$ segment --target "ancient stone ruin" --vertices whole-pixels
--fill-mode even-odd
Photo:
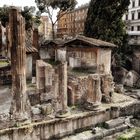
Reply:
[[[10,20],[9,24],[11,36],[11,63],[12,81],[12,91],[13,99],[10,112],[11,118],[12,120],[19,121],[23,121],[30,120],[30,105],[28,101],[28,97],[26,93],[26,69],[25,71],[26,65],[26,58],[25,39],[25,22],[22,16],[20,15],[19,10],[18,10],[14,7],[10,9],[9,20]]]
[[[139,101],[130,97],[120,94],[114,92],[114,83],[111,68],[111,50],[117,46],[108,42],[82,36],[78,36],[68,41],[61,41],[55,40],[42,45],[43,46],[40,50],[38,35],[38,31],[33,28],[34,32],[30,35],[32,39],[27,44],[25,37],[25,22],[20,13],[19,9],[11,6],[9,14],[9,24],[7,30],[7,38],[9,41],[7,50],[10,51],[10,55],[8,55],[11,62],[10,68],[11,67],[12,83],[9,87],[12,98],[8,103],[10,103],[9,117],[8,119],[0,116],[0,122],[5,125],[0,130],[0,139],[4,140],[27,139],[29,140],[56,139],[73,134],[75,132],[79,132],[92,129],[92,133],[96,134],[96,133],[101,131],[95,127],[98,124],[104,124],[108,127],[104,134],[99,134],[92,136],[96,138],[106,136],[113,132],[128,129],[129,125],[125,123],[125,118],[117,118],[119,117],[140,114]],[[32,61],[28,59],[30,53],[34,53],[32,56]],[[120,126],[115,123],[119,121]],[[30,81],[26,81],[28,76]],[[108,120],[115,119],[112,121]],[[29,62],[31,62],[31,66]]]

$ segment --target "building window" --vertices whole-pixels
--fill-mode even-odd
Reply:
[[[126,14],[126,20],[128,20],[128,14]]]
[[[135,7],[135,1],[132,1],[132,8]]]
[[[140,5],[140,0],[139,0],[138,5],[139,7]]]
[[[137,26],[137,31],[140,31],[140,26]]]
[[[134,26],[131,26],[131,31],[134,31]]]
[[[133,12],[132,15],[132,20],[136,19],[135,18],[134,16],[135,16]]]
[[[140,10],[138,13],[138,19],[140,19]]]

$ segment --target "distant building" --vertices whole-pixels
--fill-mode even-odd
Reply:
[[[84,4],[86,5],[83,5],[71,11],[70,11],[63,16],[58,21],[57,32],[57,36],[58,38],[62,38],[66,36],[70,36],[73,37],[77,35],[78,34],[83,34],[85,20],[86,20],[87,13],[89,4]],[[62,16],[60,15],[64,13],[59,13],[58,16]]]
[[[41,16],[40,21],[41,19],[41,23],[38,29],[39,29],[39,33],[45,35],[43,36],[47,39],[50,39],[52,30],[52,27],[48,17],[46,16]]]
[[[123,18],[124,22],[125,20],[126,22],[127,27],[126,28],[128,33],[130,37],[129,42],[130,45],[140,45],[140,0],[130,0],[130,4],[128,10],[128,12],[124,14]]]

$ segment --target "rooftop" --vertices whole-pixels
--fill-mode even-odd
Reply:
[[[32,45],[32,41],[30,37],[31,36],[26,35],[25,42],[26,49],[26,53],[34,53],[39,51]]]
[[[108,42],[97,39],[87,37],[83,36],[78,36],[73,39],[66,42],[65,41],[65,45],[69,45],[72,44],[77,41],[83,42],[90,45],[90,46],[97,47],[110,48],[114,48],[118,46],[112,43]]]
[[[60,46],[58,45],[62,46],[64,43],[64,41],[60,39],[57,39],[53,40],[46,40],[43,44],[42,42],[41,47],[45,47],[50,44],[51,45],[52,44],[56,45]]]

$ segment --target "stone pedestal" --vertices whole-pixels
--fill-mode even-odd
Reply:
[[[21,122],[30,121],[31,117],[30,116],[30,105],[26,91],[26,59],[25,40],[25,23],[23,18],[20,14],[19,10],[17,8],[13,7],[12,6],[10,10],[9,21],[11,37],[11,44],[12,42],[11,51],[11,63],[12,81],[12,93],[13,97],[12,104],[10,109],[11,119],[16,123]]]
[[[102,95],[100,87],[100,76],[97,74],[92,74],[94,75],[89,75],[88,80],[88,84],[87,95],[86,99],[85,108],[89,110],[98,110],[98,108],[101,103]]]
[[[63,117],[67,116],[66,114],[68,113],[67,106],[67,62],[63,62],[58,66],[57,71],[57,73],[59,77],[59,91],[58,96],[60,103],[60,108],[59,108],[56,116],[59,117]]]
[[[101,89],[103,96],[102,100],[104,101],[102,102],[109,103],[111,102],[111,100],[114,90],[114,85],[113,78],[111,74],[104,74],[106,75],[101,75],[101,82],[102,80],[101,85]]]

